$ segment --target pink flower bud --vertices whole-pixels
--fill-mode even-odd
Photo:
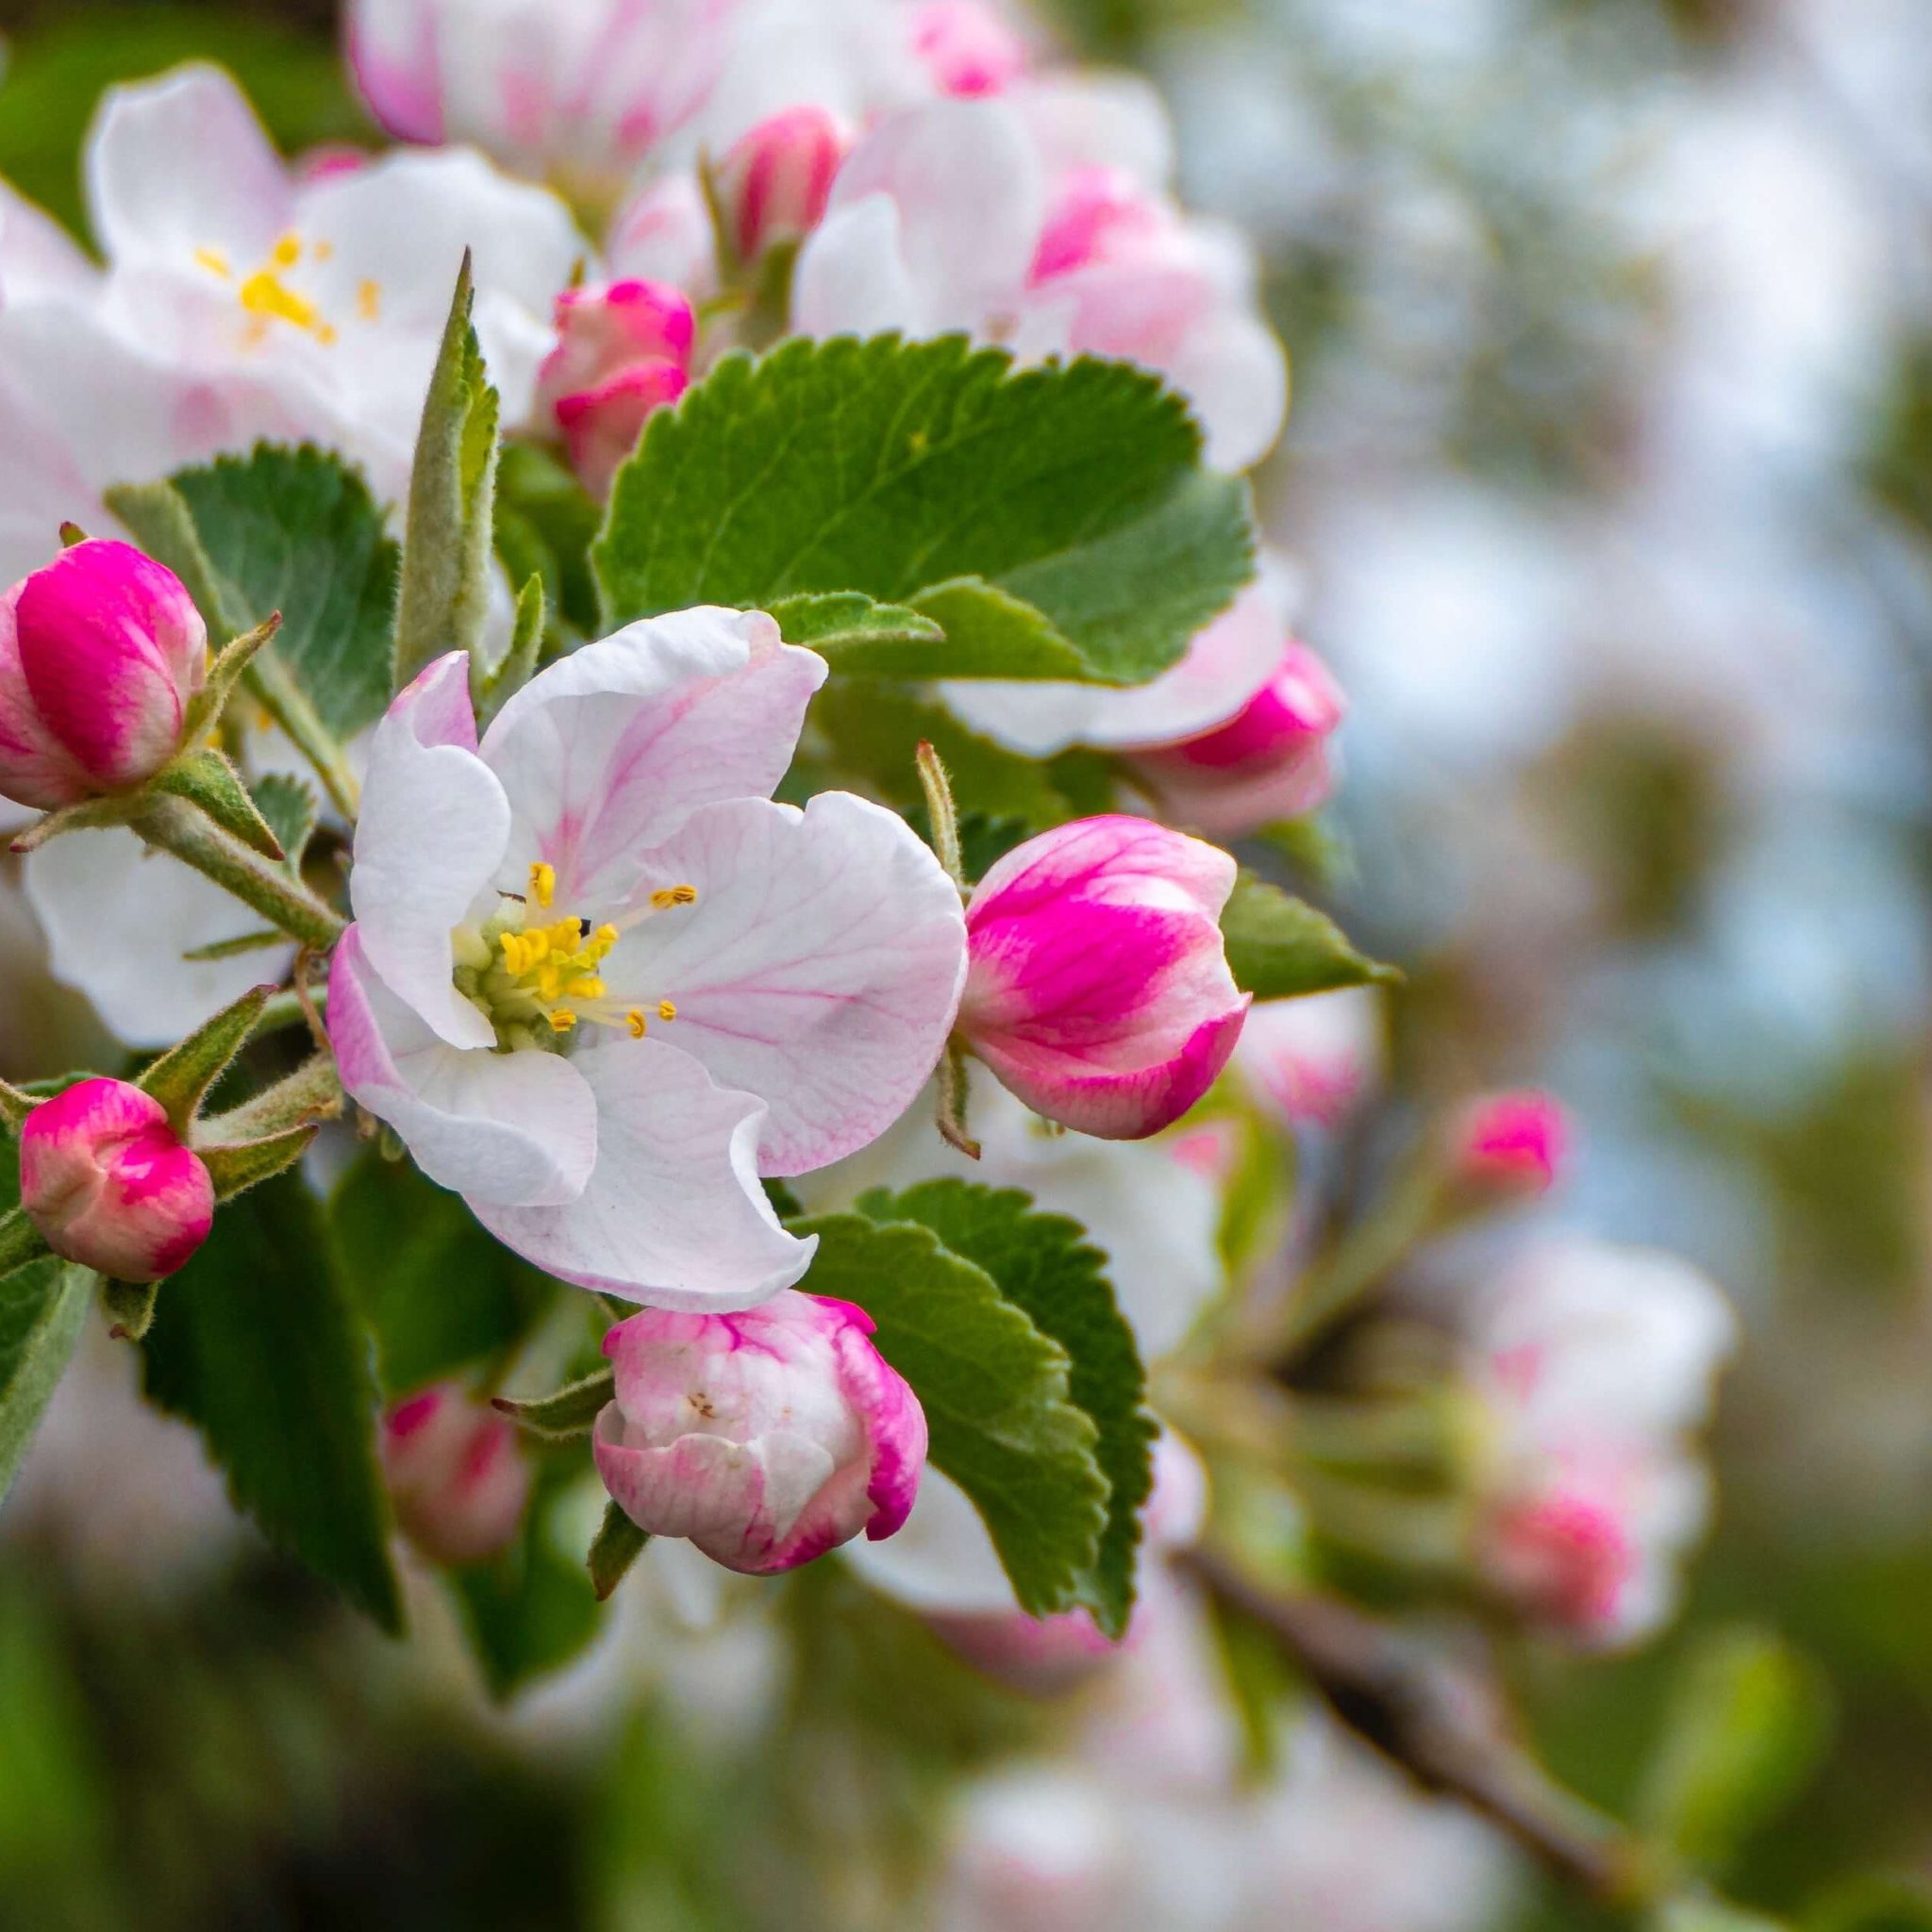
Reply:
[[[1487,1527],[1482,1557],[1491,1583],[1529,1616],[1585,1640],[1608,1640],[1617,1634],[1624,1604],[1639,1575],[1641,1559],[1621,1511],[1611,1499],[1578,1489],[1557,1489],[1518,1502],[1499,1512]]]
[[[1216,848],[1138,817],[1108,816],[1075,822],[1027,841],[994,864],[974,892],[967,912],[970,970],[958,1024],[972,1047],[1009,1090],[1044,1116],[1103,1139],[1144,1139],[1177,1120],[1208,1090],[1232,1052],[1251,1000],[1235,987],[1217,922],[1237,876],[1234,859]]]
[[[212,1222],[215,1196],[207,1168],[175,1133],[159,1102],[130,1083],[94,1077],[78,1083],[30,1110],[21,1135],[21,1196],[29,1219],[56,1254],[117,1279],[140,1283],[159,1280],[182,1267],[206,1239]]]
[[[1472,1101],[1462,1111],[1454,1129],[1452,1158],[1457,1177],[1484,1194],[1533,1195],[1547,1191],[1559,1175],[1571,1140],[1567,1115],[1558,1102],[1544,1092],[1530,1091],[1492,1094]]]
[[[1026,71],[1028,58],[1025,43],[994,9],[974,0],[929,0],[914,13],[911,46],[941,93],[960,97],[981,97],[999,93]]]
[[[155,774],[179,747],[187,706],[207,676],[206,627],[185,588],[173,573],[125,542],[92,540],[75,545],[0,596],[0,793],[26,805],[49,809],[140,784]]]
[[[732,238],[741,260],[752,261],[775,243],[801,239],[824,217],[835,175],[851,144],[848,137],[835,118],[820,107],[798,107],[774,115],[754,126],[728,150],[717,171],[717,189],[731,225]]]
[[[615,1368],[616,1398],[599,1416],[592,1444],[605,1487],[635,1524],[654,1534],[688,1539],[715,1562],[748,1574],[771,1574],[805,1563],[860,1533],[879,1541],[902,1527],[916,1495],[928,1442],[924,1414],[911,1390],[873,1347],[871,1318],[852,1304],[788,1290],[749,1310],[717,1316],[648,1309],[612,1327],[603,1344]]]
[[[1346,712],[1345,697],[1322,660],[1305,645],[1291,640],[1273,676],[1232,720],[1191,740],[1133,753],[1135,763],[1158,792],[1168,816],[1216,837],[1241,837],[1271,822],[1303,816],[1324,804],[1333,791],[1335,774],[1329,741]]]
[[[456,1385],[440,1385],[392,1406],[384,1421],[381,1441],[383,1469],[400,1527],[416,1547],[435,1562],[465,1565],[489,1558],[507,1547],[517,1533],[529,1495],[531,1476],[512,1423],[471,1401]]]
[[[664,284],[636,279],[567,291],[558,298],[554,316],[559,341],[540,370],[538,402],[559,425],[575,468],[594,494],[607,494],[617,469],[634,449],[649,414],[678,397],[687,386],[696,325],[691,306],[682,291]]]

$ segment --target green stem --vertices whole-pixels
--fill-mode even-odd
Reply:
[[[196,1125],[196,1141],[211,1145],[254,1141],[339,1113],[344,1095],[333,1058],[319,1053],[295,1071],[229,1112],[202,1119]]]
[[[273,994],[265,1003],[252,1031],[258,1036],[307,1024],[307,1016],[300,997],[291,990]],[[317,988],[311,991],[310,998],[317,1011],[325,1015],[327,1004],[326,988]]]
[[[15,1208],[0,1218],[0,1277],[9,1274],[42,1257],[49,1252],[46,1244],[23,1209]]]
[[[134,829],[150,843],[167,851],[218,883],[282,931],[321,952],[331,947],[343,930],[346,923],[282,867],[254,852],[182,799],[162,796],[150,801],[133,821]]]
[[[251,692],[308,761],[331,802],[353,825],[359,807],[359,788],[337,739],[321,721],[302,690],[271,648],[260,651],[250,663],[243,676]]]

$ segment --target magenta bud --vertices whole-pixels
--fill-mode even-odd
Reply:
[[[1215,837],[1239,838],[1273,822],[1302,817],[1324,804],[1334,790],[1335,767],[1330,740],[1345,715],[1345,696],[1321,658],[1305,645],[1291,640],[1270,681],[1230,721],[1191,740],[1136,752],[1133,760],[1158,791],[1167,815]]]
[[[439,1385],[394,1405],[385,1417],[381,1436],[382,1465],[399,1525],[411,1542],[433,1561],[454,1565],[480,1562],[507,1549],[518,1531],[531,1489],[531,1474],[511,1422],[472,1401],[457,1385]]]
[[[649,414],[680,396],[687,386],[695,332],[694,313],[688,298],[675,287],[644,280],[633,279],[567,291],[557,299],[555,316],[558,341],[539,373],[539,405],[557,422],[578,475],[594,494],[607,494],[617,469],[634,450]]]
[[[928,1443],[924,1414],[911,1390],[874,1348],[872,1319],[852,1304],[787,1290],[751,1309],[718,1316],[647,1309],[610,1329],[603,1347],[615,1368],[616,1398],[598,1417],[592,1444],[598,1470],[609,1493],[636,1524],[653,1534],[688,1539],[716,1562],[744,1574],[770,1574],[803,1564],[860,1533],[879,1541],[902,1527],[916,1494]]]
[[[81,1081],[29,1111],[21,1134],[21,1193],[24,1211],[56,1254],[111,1277],[139,1284],[159,1280],[179,1269],[205,1241],[212,1223],[215,1194],[208,1169],[175,1134],[160,1103],[137,1087],[107,1077]]]
[[[155,775],[180,747],[188,706],[208,675],[207,634],[201,618],[179,578],[129,544],[85,540],[0,596],[0,794],[47,810],[141,784]]]
[[[1236,878],[1236,862],[1221,850],[1141,818],[1110,815],[1075,822],[1024,842],[989,870],[968,907],[969,974],[959,1018],[959,1030],[1002,1083],[1039,1113],[1086,1133],[1108,1139],[1142,1139],[1174,1123],[1207,1092],[1235,1047],[1250,1001],[1232,980],[1218,921]]]
[[[1546,1192],[1562,1172],[1571,1138],[1567,1114],[1559,1103],[1545,1092],[1527,1091],[1486,1095],[1470,1102],[1459,1113],[1453,1130],[1451,1158],[1457,1179],[1481,1193],[1527,1196]]]
[[[1519,1500],[1497,1512],[1485,1527],[1479,1557],[1490,1582],[1528,1616],[1588,1641],[1614,1639],[1629,1600],[1641,1581],[1642,1563],[1629,1520],[1634,1508],[1630,1501],[1579,1488],[1560,1489]]]
[[[717,187],[740,258],[751,262],[777,242],[801,239],[824,217],[835,175],[850,145],[849,138],[838,121],[822,108],[800,107],[778,113],[757,125],[728,150],[717,171]]]

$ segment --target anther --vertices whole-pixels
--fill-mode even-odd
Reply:
[[[536,861],[529,866],[529,895],[541,908],[549,909],[555,893],[556,874],[554,867],[547,862]]]
[[[641,1039],[646,1036],[647,1028],[646,1017],[641,1009],[634,1008],[628,1010],[625,1017],[626,1028],[633,1039]]]
[[[666,999],[659,1002],[657,1008],[658,1016],[665,1022],[674,1021],[677,1016],[677,1008],[672,1001]]]
[[[653,906],[658,909],[666,909],[675,906],[687,906],[695,902],[698,895],[696,888],[690,884],[680,884],[675,886],[656,891],[650,895]]]

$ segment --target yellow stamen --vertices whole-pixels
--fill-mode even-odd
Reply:
[[[272,251],[271,259],[276,268],[287,269],[294,266],[301,259],[302,246],[299,237],[291,233],[283,235],[275,243]]]
[[[280,319],[298,328],[323,336],[327,328],[314,304],[287,287],[274,273],[258,270],[241,286],[240,298],[242,307],[252,316],[262,319]]]
[[[631,1038],[641,1039],[645,1037],[647,1030],[647,1023],[645,1015],[641,1009],[634,1008],[628,1010],[625,1017],[626,1026]]]
[[[568,981],[563,991],[572,997],[586,1000],[601,999],[607,991],[604,981],[596,977],[580,977]]]
[[[333,242],[325,239],[316,242],[313,251],[314,258],[318,263],[325,262],[333,258],[336,250]]]
[[[685,906],[694,903],[698,895],[696,888],[689,884],[680,884],[674,887],[658,890],[651,894],[653,906],[659,909],[667,909],[675,906]]]
[[[658,1017],[665,1022],[674,1021],[677,1016],[677,1008],[672,1001],[666,999],[659,1002],[657,1008]]]
[[[556,884],[556,874],[553,866],[543,861],[532,862],[529,871],[529,895],[541,908],[548,909],[552,906]]]
[[[359,282],[357,298],[358,317],[365,322],[373,325],[380,319],[381,287],[376,281],[370,279]]]
[[[198,265],[224,279],[232,279],[232,270],[226,257],[219,250],[204,247],[194,251],[193,258]]]
[[[577,1024],[577,1016],[567,1008],[558,1007],[549,1011],[547,1019],[554,1032],[559,1034],[572,1030]]]
[[[597,927],[592,935],[591,943],[597,950],[597,955],[600,958],[615,946],[620,936],[618,929],[615,925],[606,924]]]

